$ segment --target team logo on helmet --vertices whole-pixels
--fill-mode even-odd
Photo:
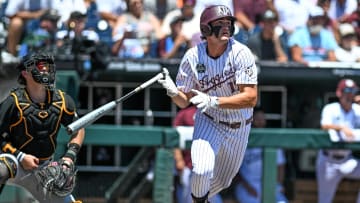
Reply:
[[[218,13],[216,14],[219,16],[230,16],[232,15],[230,11],[227,7],[223,6],[220,6],[217,10]]]

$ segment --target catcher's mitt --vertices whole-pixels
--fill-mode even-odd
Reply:
[[[77,170],[76,170],[74,165],[64,161],[64,160],[60,159],[59,161],[53,161],[49,163],[49,165],[35,171],[35,176],[39,182],[43,189],[45,195],[49,194],[53,194],[62,197],[70,195],[73,190],[75,186],[75,182]]]

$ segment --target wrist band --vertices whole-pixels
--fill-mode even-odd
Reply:
[[[65,154],[64,157],[68,157],[69,158],[74,162],[76,161],[77,155],[80,150],[81,146],[79,144],[75,143],[69,143],[68,145],[68,149]]]
[[[20,164],[24,158],[26,154],[20,151],[19,152],[16,157],[18,160]]]

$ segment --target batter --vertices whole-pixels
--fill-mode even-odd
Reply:
[[[205,202],[225,188],[229,187],[233,178],[239,170],[246,148],[252,120],[253,109],[257,101],[257,70],[253,55],[247,47],[233,39],[235,17],[232,16],[230,9],[223,5],[215,5],[203,9],[200,20],[200,26],[203,42],[188,50],[181,61],[176,80],[176,86],[169,75],[158,82],[166,89],[167,93],[180,108],[185,108],[191,103],[197,107],[193,138],[191,149],[192,169],[191,188],[193,202]]]

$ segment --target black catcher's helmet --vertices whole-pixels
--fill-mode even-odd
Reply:
[[[54,61],[54,57],[52,55],[45,53],[39,52],[37,53],[31,53],[27,55],[24,56],[18,65],[17,68],[21,73],[22,69],[32,73],[33,79],[38,83],[42,84],[48,88],[52,90],[55,86],[55,76],[56,70]],[[20,84],[25,84],[25,80],[20,73],[18,80]]]
[[[213,21],[222,18],[228,18],[232,21],[231,32],[231,36],[233,35],[234,31],[234,23],[236,19],[232,14],[229,8],[223,5],[213,5],[204,9],[204,10],[201,15],[200,20],[200,27],[201,33],[205,38],[205,36],[209,36],[212,34],[213,30],[210,24]]]

